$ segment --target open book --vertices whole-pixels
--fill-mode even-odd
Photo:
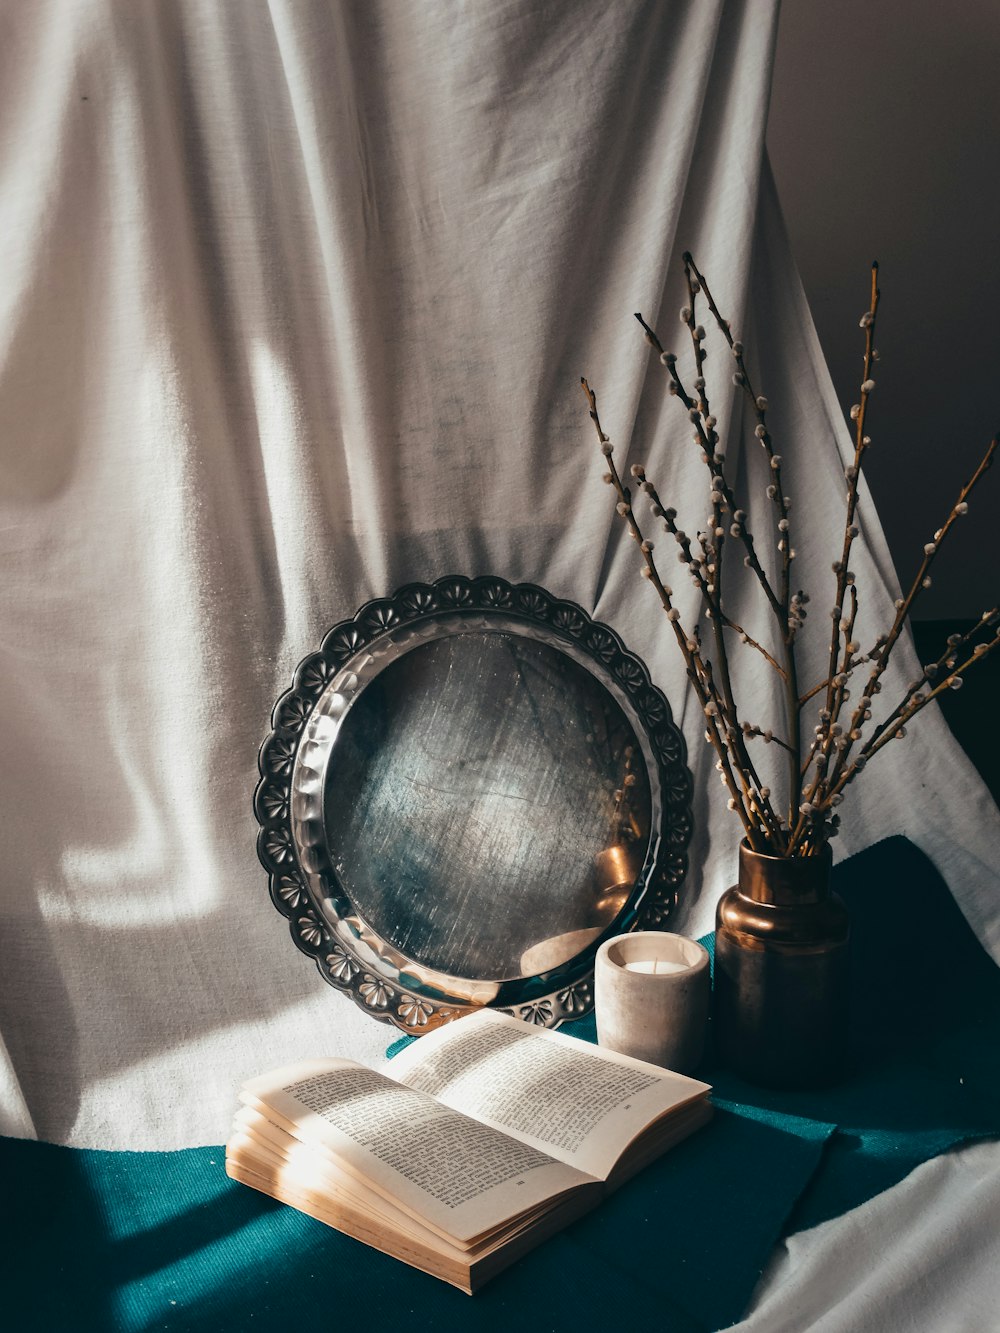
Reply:
[[[596,1204],[607,1193],[711,1117],[708,1085],[487,1009],[440,1028],[417,1041],[394,1060],[392,1078],[345,1059],[312,1060],[285,1067],[244,1084],[225,1156],[228,1175],[470,1293],[516,1258]]]

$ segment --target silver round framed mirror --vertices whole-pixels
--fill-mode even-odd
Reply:
[[[430,584],[410,584],[333,627],[295,673],[293,687],[277,701],[260,755],[254,806],[260,827],[258,849],[275,905],[289,920],[293,939],[331,985],[346,993],[375,1018],[416,1034],[484,1004],[551,1027],[591,1010],[593,959],[601,943],[615,933],[663,926],[675,906],[686,874],[691,825],[691,781],[683,742],[665,698],[612,629],[535,585],[451,576]]]

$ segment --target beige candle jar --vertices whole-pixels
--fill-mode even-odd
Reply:
[[[709,953],[698,942],[676,934],[652,931],[619,936],[603,943],[595,959],[595,1008],[599,1045],[686,1074],[698,1065],[703,1052],[710,997]]]

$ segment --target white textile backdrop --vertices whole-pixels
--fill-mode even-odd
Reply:
[[[283,1059],[333,1050],[374,1062],[392,1034],[331,990],[291,944],[254,854],[256,754],[273,702],[330,624],[408,581],[482,572],[538,582],[610,623],[647,663],[685,725],[698,797],[685,927],[701,932],[732,873],[737,838],[657,606],[615,517],[577,380],[590,377],[623,466],[640,458],[693,530],[704,504],[703,469],[631,314],[641,309],[682,352],[680,252],[691,248],[752,353],[786,462],[802,585],[811,591],[818,671],[839,537],[846,435],[790,256],[762,149],[778,0],[600,3],[596,0],[328,4],[314,0],[8,0],[0,13],[0,554],[3,860],[0,1074],[7,1132],[97,1147],[169,1148],[221,1140],[240,1080]],[[902,831],[932,855],[982,939],[1000,956],[995,809],[938,716],[927,716],[846,802],[842,854]],[[764,478],[719,339],[709,340],[723,432],[760,532],[768,517]],[[862,506],[867,552],[856,559],[866,638],[882,627],[897,588],[876,516]],[[740,668],[747,717],[772,718],[773,686],[755,658]]]

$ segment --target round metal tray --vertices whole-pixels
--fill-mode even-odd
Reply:
[[[635,928],[658,928],[668,920],[684,881],[691,828],[691,781],[682,740],[663,695],[611,628],[533,585],[451,575],[432,584],[410,584],[333,627],[295,673],[293,688],[278,700],[259,760],[261,779],[253,801],[260,826],[258,849],[276,906],[289,920],[293,939],[331,985],[349,995],[373,1017],[416,1034],[486,1004],[550,1027],[591,1010],[593,957],[605,938]]]

